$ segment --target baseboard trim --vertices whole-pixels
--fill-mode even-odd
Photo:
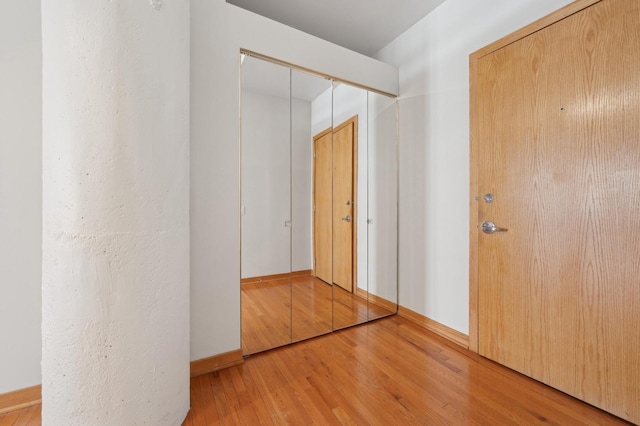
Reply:
[[[361,288],[357,288],[356,295],[362,298],[367,300],[368,302],[378,306],[393,313],[397,313],[398,305],[394,302],[389,300],[368,292],[368,291]]]
[[[289,273],[276,274],[270,275],[251,277],[241,279],[241,285],[262,282],[284,279],[292,277],[312,275],[313,270],[305,270],[293,271]]]
[[[244,362],[243,354],[241,349],[228,352],[214,356],[197,360],[191,362],[190,367],[190,377],[195,377],[203,375],[240,364]]]
[[[465,334],[444,325],[436,321],[426,317],[407,308],[400,306],[398,308],[398,315],[411,321],[436,334],[461,346],[467,350],[469,347],[469,336]]]
[[[29,407],[40,404],[42,400],[41,397],[41,385],[37,385],[31,387],[20,389],[6,393],[0,395],[0,415],[13,411]]]
[[[37,385],[28,388],[20,389],[6,393],[0,395],[0,415],[17,410],[41,404],[42,402],[42,385]],[[206,374],[243,363],[244,361],[242,350],[237,350],[190,362],[190,377],[194,377]]]
[[[368,295],[368,292],[365,290],[359,287],[356,287],[356,290],[355,295],[359,297],[366,300]]]

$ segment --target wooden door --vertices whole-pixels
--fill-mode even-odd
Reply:
[[[315,276],[330,284],[333,282],[332,275],[332,186],[332,129],[328,130],[314,137],[314,255],[315,263],[314,270]]]
[[[477,226],[488,220],[509,231],[487,234],[477,231],[478,325],[478,353],[635,423],[640,423],[640,2],[636,0],[603,0],[477,59],[472,108],[472,150],[477,159]],[[494,194],[493,202],[483,201],[484,194]]]
[[[355,221],[354,214],[354,134],[355,120],[348,120],[334,130],[333,135],[333,282],[349,292],[353,292],[353,261],[354,225]]]

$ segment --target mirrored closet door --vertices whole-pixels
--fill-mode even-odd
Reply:
[[[251,333],[243,333],[243,351],[250,353],[283,345],[291,342],[291,284],[292,277],[291,214],[291,141],[290,68],[248,57],[244,57],[242,77],[241,114],[242,119],[241,140],[241,288],[248,297],[242,297],[241,312],[243,325],[251,329]],[[253,84],[263,79],[268,84]]]
[[[367,258],[366,262],[367,280],[368,320],[387,316],[397,311],[398,291],[398,261],[397,257],[398,249],[398,182],[397,141],[397,107],[395,99],[375,93],[368,92],[368,117],[367,188]]]
[[[241,55],[241,288],[243,353],[249,354],[305,339],[395,313],[397,309],[397,122],[395,99],[250,55]]]

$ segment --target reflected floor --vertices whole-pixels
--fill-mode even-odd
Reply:
[[[288,278],[242,284],[242,348],[244,354],[250,354],[327,333],[334,329],[339,329],[395,313],[395,309],[371,302],[367,303],[366,294],[358,296],[345,290],[338,286],[332,286],[310,275]]]
[[[243,354],[249,354],[290,343],[291,339],[291,329],[290,324],[291,314],[290,309],[291,291],[289,278],[260,282],[241,284],[242,344]]]

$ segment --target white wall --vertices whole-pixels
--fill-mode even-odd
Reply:
[[[41,342],[41,274],[42,190],[41,97],[42,77],[40,7],[40,0],[4,1],[0,13],[0,370],[0,394],[41,383],[40,366]]]
[[[368,276],[368,292],[390,301],[398,302],[398,259],[397,255],[398,241],[398,128],[397,103],[395,99],[369,92],[368,101],[368,142],[367,147],[368,183],[367,217],[372,221],[367,227],[368,235],[368,254],[367,258]]]
[[[400,272],[400,304],[463,333],[468,333],[468,302],[469,200],[474,194],[469,194],[469,87],[468,58],[469,54],[502,37],[567,4],[571,0],[519,0],[448,0],[378,53],[376,58],[399,67],[400,73]]]
[[[310,102],[294,99],[290,100],[242,90],[242,181],[241,204],[244,208],[242,218],[241,277],[245,278],[312,269],[311,258],[311,106]],[[284,222],[292,219],[293,227],[285,226]]]
[[[344,49],[228,4],[223,0],[192,0],[191,69],[191,329],[191,358],[198,359],[240,349],[240,299],[239,142],[239,49],[243,48],[350,81],[354,81],[390,93],[397,93],[397,70],[393,67]]]
[[[290,188],[290,100],[281,98],[243,91],[242,96],[242,133],[241,204],[244,211],[241,221],[241,277],[245,278],[284,273],[291,270],[290,227],[286,227],[284,222],[290,219],[291,193]],[[288,71],[284,75],[288,79]]]
[[[311,103],[303,100],[293,98],[292,103],[292,121],[291,125],[292,137],[291,155],[292,159],[291,169],[292,211],[292,254],[291,267],[293,271],[299,271],[313,269],[313,263],[312,259],[313,253],[312,215],[313,193],[312,179],[313,173],[313,161],[312,152],[313,142],[311,128]]]

